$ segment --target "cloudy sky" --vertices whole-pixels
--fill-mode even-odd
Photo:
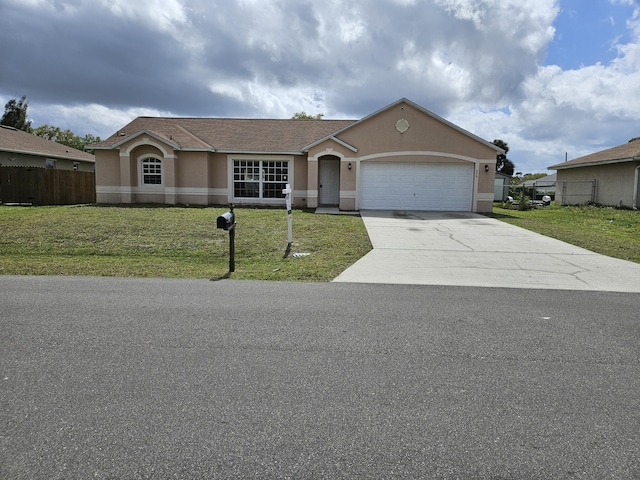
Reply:
[[[508,143],[517,172],[543,172],[550,165],[582,155],[627,142],[631,137],[640,136],[640,0],[31,0],[0,0],[0,103],[26,95],[33,127],[49,123],[83,136],[88,133],[105,138],[138,115],[289,118],[296,112],[324,113],[326,119],[360,118],[404,97],[490,141],[498,137]]]

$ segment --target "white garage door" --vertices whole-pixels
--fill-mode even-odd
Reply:
[[[359,209],[376,209],[389,210],[393,209],[414,210],[470,211],[472,207],[473,182],[474,168],[472,164],[400,163],[362,163]]]

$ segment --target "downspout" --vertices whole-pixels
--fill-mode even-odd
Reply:
[[[637,166],[635,170],[634,180],[634,184],[633,205],[633,209],[636,210],[638,209],[638,184],[640,176],[640,165]]]

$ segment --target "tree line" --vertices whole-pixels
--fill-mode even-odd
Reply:
[[[86,146],[101,141],[100,137],[96,137],[88,133],[83,137],[77,135],[69,129],[63,130],[56,126],[45,124],[35,128],[32,127],[32,123],[28,118],[28,102],[26,96],[22,96],[20,99],[14,98],[8,101],[5,105],[5,112],[0,120],[0,124],[21,130],[60,144],[84,151]],[[90,149],[86,151],[93,153]]]

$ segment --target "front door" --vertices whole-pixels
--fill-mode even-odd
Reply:
[[[340,169],[340,159],[319,159],[319,195],[318,200],[320,205],[338,205],[339,202]]]

